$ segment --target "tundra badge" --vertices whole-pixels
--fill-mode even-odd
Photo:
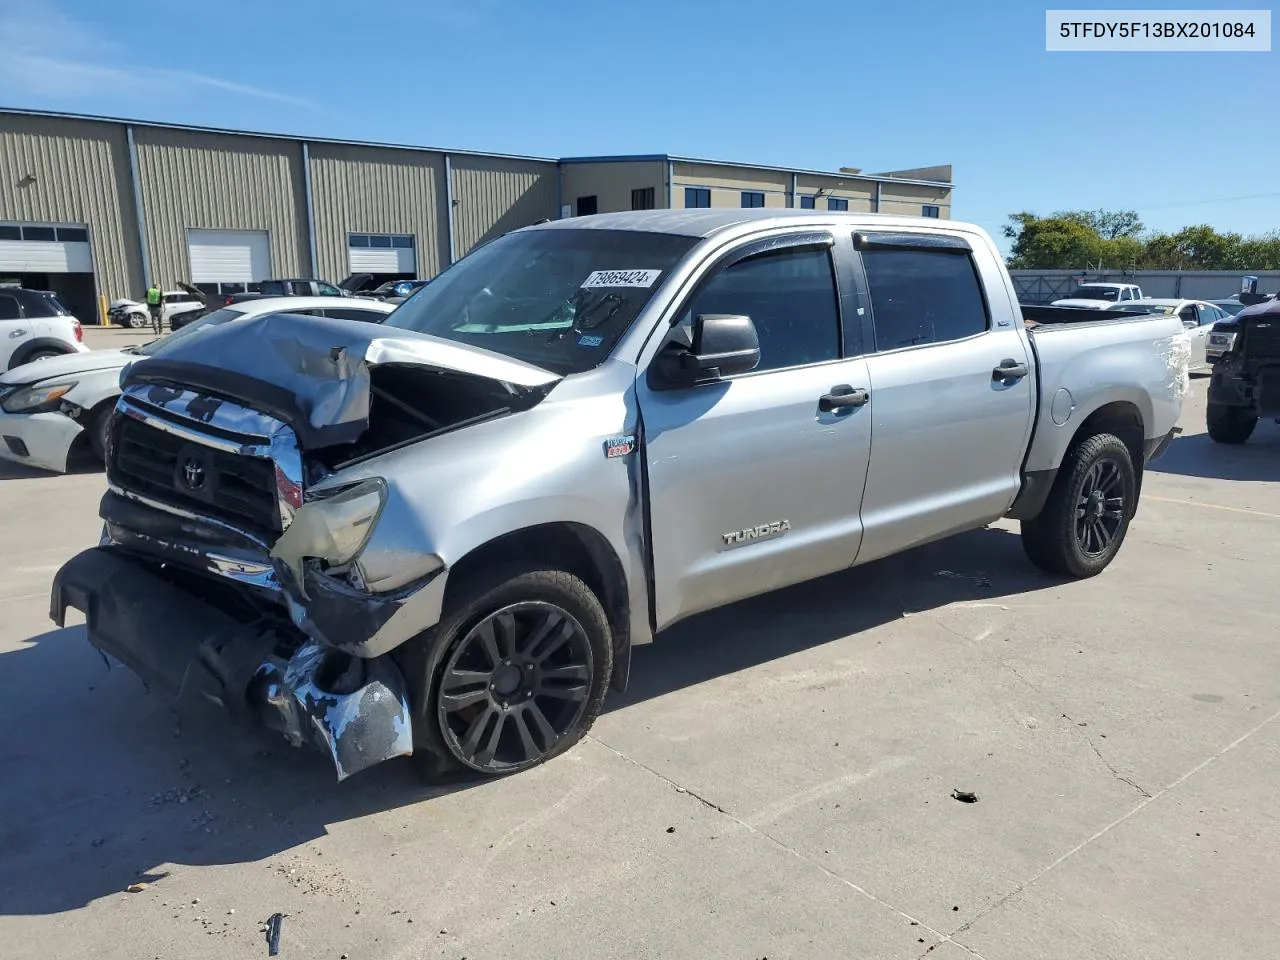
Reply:
[[[724,547],[736,547],[756,540],[776,537],[792,530],[789,520],[782,520],[773,522],[722,534],[723,543]]]

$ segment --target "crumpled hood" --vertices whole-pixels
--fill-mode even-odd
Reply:
[[[290,423],[304,449],[352,442],[367,428],[370,405],[370,369],[382,365],[408,366],[464,374],[500,383],[516,397],[548,389],[562,378],[558,374],[489,351],[414,332],[356,321],[281,313],[265,315],[211,327],[192,336],[161,344],[151,355],[130,365],[122,376],[122,388],[135,383],[175,384],[237,399]]]
[[[135,357],[120,350],[91,350],[86,352],[44,358],[15,368],[0,375],[0,385],[7,386],[35,383],[54,378],[64,377],[71,378],[104,369],[120,369]]]

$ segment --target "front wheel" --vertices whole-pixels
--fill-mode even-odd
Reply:
[[[147,317],[141,314],[134,313],[127,316],[127,326],[131,329],[142,329],[147,325],[148,321]]]
[[[1021,522],[1023,549],[1034,564],[1051,573],[1078,578],[1096,575],[1106,568],[1119,550],[1136,507],[1137,483],[1130,453],[1125,444],[1113,434],[1099,434],[1081,441],[1068,452],[1042,511],[1035,518]]]
[[[1255,428],[1258,419],[1249,408],[1210,403],[1207,407],[1206,416],[1206,426],[1208,434],[1213,441],[1226,444],[1243,444],[1248,440]]]
[[[600,712],[612,670],[612,638],[608,619],[598,599],[580,579],[564,571],[515,567],[476,580],[423,642],[439,644],[438,667],[419,685],[415,742],[441,747],[450,765],[490,776],[525,770],[566,751],[586,734]]]

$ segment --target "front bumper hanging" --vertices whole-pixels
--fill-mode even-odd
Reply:
[[[145,682],[176,702],[194,697],[223,706],[236,718],[277,730],[296,747],[307,741],[332,756],[339,781],[384,760],[413,753],[411,714],[404,677],[389,656],[362,659],[304,638],[289,625],[250,625],[232,617],[211,602],[159,575],[153,566],[110,547],[95,547],[76,555],[58,571],[52,587],[50,617],[60,628],[68,606],[85,613],[89,643],[127,666]]]

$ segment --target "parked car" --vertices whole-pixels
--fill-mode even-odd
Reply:
[[[1238,297],[1223,299],[1216,299],[1207,301],[1230,315],[1234,315],[1242,310],[1247,305],[1240,301]]]
[[[253,285],[258,288],[252,291],[227,295],[223,298],[224,305],[268,297],[297,296],[350,296],[369,285],[373,278],[373,274],[353,274],[337,285],[321,280],[305,278],[269,279]]]
[[[366,292],[357,293],[357,296],[386,300],[395,299],[402,301],[430,282],[429,280],[413,280],[401,279],[386,282]]]
[[[296,316],[331,317],[380,322],[395,306],[378,302],[335,304],[332,298],[273,298],[226,307],[205,315],[177,332],[142,345],[113,350],[95,350],[29,363],[15,368],[0,376],[0,458],[55,472],[65,472],[73,456],[83,445],[100,460],[104,459],[111,413],[119,396],[119,372],[131,362],[153,355],[162,345],[188,343],[223,324],[287,311]]]
[[[1243,444],[1251,437],[1259,418],[1272,418],[1280,423],[1280,300],[1272,299],[1247,307],[1228,320],[1216,323],[1212,337],[1223,337],[1222,352],[1215,362],[1209,388],[1206,415],[1207,433],[1216,443]]]
[[[1052,301],[1051,305],[1059,306],[1107,308],[1115,304],[1144,299],[1140,286],[1134,284],[1101,282],[1080,284],[1072,297]]]
[[[162,292],[162,320],[168,323],[173,329],[177,329],[182,325],[178,318],[186,318],[188,314],[198,315],[206,309],[205,301],[183,290]],[[152,324],[147,305],[143,302],[126,299],[112,301],[108,308],[108,320],[109,324],[136,329],[150,328]]]
[[[1211,368],[1215,355],[1209,351],[1209,339],[1211,330],[1217,322],[1229,318],[1229,314],[1213,304],[1206,301],[1175,299],[1145,298],[1140,300],[1128,301],[1111,306],[1108,311],[1133,312],[1156,312],[1179,317],[1190,334],[1191,354],[1188,368],[1194,372],[1208,372]]]
[[[52,292],[26,289],[15,286],[0,286],[0,370],[7,370],[42,359],[87,351],[83,341],[83,329],[79,320],[71,315]]]
[[[934,218],[733,209],[614,213],[523,227],[476,249],[376,326],[284,315],[216,328],[130,365],[112,424],[103,540],[62,566],[52,587],[51,616],[60,625],[69,606],[88,611],[88,640],[173,696],[181,689],[264,721],[297,746],[310,741],[333,759],[339,780],[396,755],[494,776],[527,768],[569,749],[593,725],[608,688],[626,688],[632,646],[688,616],[1008,518],[1018,519],[1030,562],[1064,577],[1095,576],[1115,558],[1137,506],[1144,465],[1172,440],[1187,386],[1187,336],[1177,317],[1135,313],[1100,323],[1024,324],[999,250],[980,227]]]

